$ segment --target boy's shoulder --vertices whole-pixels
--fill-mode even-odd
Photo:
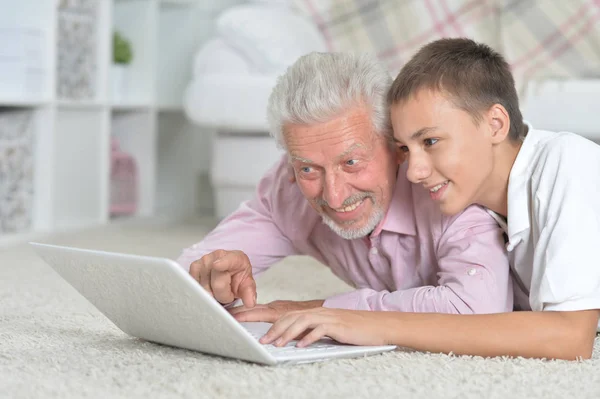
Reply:
[[[597,176],[600,171],[600,146],[584,137],[571,132],[555,132],[531,129],[527,136],[520,151],[528,156],[529,175],[533,183],[554,185],[559,180],[565,181],[580,178],[587,179],[591,176]]]
[[[521,149],[530,154],[534,165],[546,168],[552,165],[556,166],[574,164],[579,164],[592,162],[597,164],[600,160],[600,146],[594,142],[584,137],[574,133],[562,131],[556,132],[532,129],[528,134]]]

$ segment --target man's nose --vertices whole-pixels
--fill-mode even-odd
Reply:
[[[424,156],[412,153],[407,156],[408,160],[407,179],[413,183],[417,184],[421,183],[431,175],[431,166],[429,160]]]
[[[342,176],[334,172],[326,173],[324,183],[323,194],[323,198],[327,203],[330,208],[337,209],[341,208],[343,203],[347,196],[345,192],[345,182]]]

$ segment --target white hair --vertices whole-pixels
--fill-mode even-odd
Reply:
[[[367,54],[337,53],[321,53],[313,52],[301,57],[280,76],[269,98],[267,113],[270,132],[280,148],[285,148],[284,131],[285,124],[295,124],[308,125],[327,122],[350,108],[361,104],[366,106],[371,110],[373,129],[379,134],[391,139],[392,131],[386,96],[392,83],[392,79],[386,68],[375,58]]]

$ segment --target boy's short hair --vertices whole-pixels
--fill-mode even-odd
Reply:
[[[469,113],[477,124],[482,121],[482,113],[495,104],[501,104],[508,112],[510,119],[509,139],[517,141],[524,138],[526,131],[520,109],[514,80],[508,64],[500,54],[488,46],[466,38],[446,38],[431,42],[420,49],[402,69],[394,81],[388,95],[388,103],[392,105],[405,101],[422,89],[437,90],[444,94],[457,107]]]

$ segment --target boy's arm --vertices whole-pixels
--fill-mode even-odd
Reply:
[[[475,315],[459,317],[439,314],[420,314],[398,315],[394,323],[397,329],[391,329],[396,335],[393,339],[394,343],[432,352],[454,353],[464,355],[493,356],[516,356],[540,358],[574,359],[591,358],[599,314],[598,310],[569,312],[518,312],[484,315]]]
[[[514,356],[573,360],[580,358],[586,359],[591,358],[600,310],[565,312],[519,312],[477,315],[457,315],[425,313],[373,312],[322,308],[305,311],[291,312],[282,317],[261,340],[262,343],[270,343],[281,337],[277,345],[284,345],[305,331],[310,330],[306,336],[299,341],[299,346],[307,345],[325,336],[344,343],[363,345],[383,345],[390,344],[429,352],[490,357],[495,356]]]

